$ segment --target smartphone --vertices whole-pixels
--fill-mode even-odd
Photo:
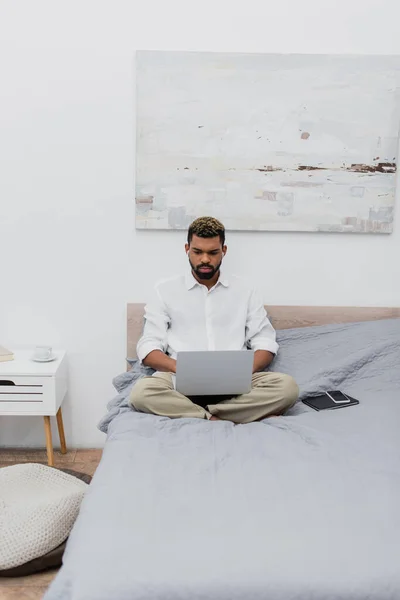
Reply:
[[[340,391],[329,391],[325,392],[335,404],[346,404],[351,402],[351,399],[342,392]]]

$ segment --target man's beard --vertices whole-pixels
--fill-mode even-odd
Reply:
[[[200,265],[196,267],[195,268],[189,258],[189,262],[191,267],[193,271],[199,279],[204,280],[208,280],[212,279],[219,270],[221,266],[222,262],[222,261],[215,267],[214,267],[210,265]],[[201,267],[211,269],[207,272],[202,272],[199,270]]]

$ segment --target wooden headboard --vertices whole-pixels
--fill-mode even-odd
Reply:
[[[381,307],[322,307],[300,306],[268,306],[266,308],[270,319],[276,330],[298,327],[305,327],[329,324],[377,320],[395,318],[400,318],[400,307],[395,308]],[[143,326],[144,304],[127,304],[127,358],[136,358],[136,345],[142,331]]]

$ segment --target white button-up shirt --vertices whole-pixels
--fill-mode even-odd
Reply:
[[[249,348],[256,350],[266,350],[276,354],[278,350],[275,331],[268,318],[260,295],[252,289],[240,278],[235,276],[225,279],[221,273],[218,282],[209,291],[206,286],[198,283],[191,272],[185,275],[161,281],[155,287],[152,299],[145,307],[145,322],[143,334],[137,345],[137,355],[141,363],[152,350],[161,350],[175,359],[179,351],[222,350],[242,350]]]

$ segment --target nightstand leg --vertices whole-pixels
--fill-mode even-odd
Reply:
[[[61,407],[61,405],[59,409],[57,412],[56,416],[60,441],[61,451],[62,454],[65,454],[67,451],[65,436],[63,422]]]
[[[50,416],[44,416],[44,420],[46,439],[46,444],[48,460],[48,465],[50,466],[54,466],[54,457],[52,439],[50,419]]]

